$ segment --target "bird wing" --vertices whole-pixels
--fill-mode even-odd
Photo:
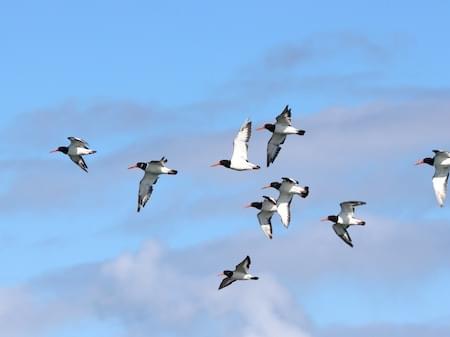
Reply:
[[[291,218],[290,206],[292,201],[293,195],[288,193],[280,193],[279,197],[277,201],[277,211],[281,219],[281,221],[286,228],[289,226]]]
[[[439,150],[434,150],[431,152],[434,152],[436,154],[441,154],[446,156],[450,158],[450,153],[449,151]]]
[[[238,272],[242,273],[247,274],[251,263],[250,257],[249,256],[245,256],[247,257],[241,262],[237,265],[236,266],[235,271]]]
[[[341,209],[341,215],[346,214],[350,215],[348,216],[353,216],[355,209],[355,207],[366,204],[366,202],[360,201],[348,201],[340,203]]]
[[[139,188],[138,199],[138,206],[137,211],[139,212],[141,207],[144,207],[150,198],[153,191],[153,185],[157,182],[158,176],[150,173],[146,172],[140,182]]]
[[[446,151],[438,150],[433,150],[433,151],[435,154],[435,163],[436,161],[439,165],[446,166],[450,166],[450,152]]]
[[[237,135],[234,140],[233,148],[233,152],[231,160],[235,162],[246,161],[248,160],[248,142],[251,136],[251,129],[252,123],[250,120],[246,120],[242,125]]]
[[[263,196],[263,198],[274,205],[276,205],[276,200],[274,198],[267,196]]]
[[[70,140],[72,146],[77,147],[89,148],[89,144],[87,142],[80,138],[76,137],[68,137],[68,140]]]
[[[352,241],[350,236],[348,232],[344,227],[339,225],[340,224],[334,224],[333,227],[334,230],[337,235],[347,244],[352,247],[353,247]]]
[[[275,133],[273,133],[272,136],[269,141],[267,147],[267,167],[272,163],[273,163],[276,158],[278,155],[281,149],[281,144],[285,143],[286,135]]]
[[[84,160],[82,156],[78,155],[69,155],[70,159],[83,170],[86,172],[88,172],[88,167]]]
[[[230,285],[237,280],[227,277],[223,279],[219,287],[219,290],[226,287]]]
[[[287,104],[286,107],[284,109],[276,118],[277,123],[282,125],[291,126],[292,122],[291,121],[291,110]]]
[[[435,195],[440,207],[443,207],[444,201],[445,201],[447,192],[449,176],[450,168],[449,166],[439,166],[435,168],[437,169],[436,170],[432,180],[434,192],[435,192]]]
[[[298,184],[300,183],[296,180],[292,178],[286,177],[282,177],[282,180],[288,182],[292,183],[293,184]]]
[[[157,165],[163,166],[166,162],[167,164],[167,159],[164,157],[163,157],[159,160],[153,160],[149,162],[148,163],[148,164]]]
[[[272,212],[268,212],[262,211],[258,213],[257,217],[260,224],[261,228],[266,236],[267,237],[270,239],[272,239],[272,229],[271,218],[273,214]]]

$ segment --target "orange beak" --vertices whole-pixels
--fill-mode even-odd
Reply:
[[[127,168],[130,169],[137,168],[137,164],[134,164],[130,166]]]

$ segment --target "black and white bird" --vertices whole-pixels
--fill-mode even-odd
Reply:
[[[427,164],[434,167],[435,171],[434,175],[432,179],[433,188],[435,193],[436,198],[440,207],[443,207],[446,198],[450,169],[450,152],[446,151],[438,150],[432,150],[436,155],[432,158],[425,158],[416,162],[416,165]]]
[[[267,196],[263,196],[264,200],[261,202],[253,202],[244,207],[248,208],[253,207],[260,210],[260,211],[257,215],[258,220],[262,230],[268,239],[272,239],[272,226],[271,219],[273,215],[277,210],[276,200]]]
[[[89,144],[81,138],[73,137],[68,137],[68,140],[70,140],[70,146],[61,146],[49,152],[51,153],[60,152],[69,156],[69,158],[83,170],[88,173],[88,167],[85,162],[82,156],[85,155],[89,155],[98,152],[89,148]]]
[[[150,198],[153,191],[153,185],[158,181],[159,175],[164,174],[175,175],[178,173],[177,170],[171,169],[165,166],[167,159],[163,157],[159,160],[147,162],[139,162],[135,164],[128,167],[128,169],[138,168],[142,169],[145,173],[143,177],[140,182],[139,188],[137,212],[139,212],[145,205]]]
[[[233,152],[232,155],[231,160],[221,160],[210,167],[220,166],[224,166],[224,167],[239,171],[252,170],[260,169],[261,167],[248,161],[248,143],[251,136],[251,132],[252,122],[247,119],[242,125],[237,135],[234,140]]]
[[[294,195],[298,195],[303,198],[306,198],[309,194],[309,187],[307,186],[304,187],[300,186],[298,181],[294,179],[286,177],[282,177],[282,182],[273,182],[262,188],[273,188],[279,191],[279,196],[277,200],[277,211],[281,219],[281,221],[286,228],[289,226],[291,218],[290,206]]]
[[[338,215],[331,215],[325,218],[321,219],[321,221],[330,221],[334,223],[333,228],[336,234],[346,243],[353,248],[352,240],[347,230],[349,226],[354,225],[365,225],[365,221],[358,219],[354,217],[355,207],[367,204],[362,201],[347,201],[340,204],[341,210]]]
[[[226,270],[218,276],[225,276],[220,285],[219,290],[228,286],[234,282],[238,280],[257,280],[260,278],[250,274],[248,271],[250,267],[251,261],[248,255],[244,260],[237,265],[236,266],[234,271]]]
[[[274,162],[279,153],[281,149],[281,145],[285,142],[287,135],[293,135],[291,134],[301,135],[305,135],[305,130],[298,129],[292,126],[291,115],[291,110],[287,104],[284,109],[276,118],[276,124],[265,124],[261,127],[257,129],[258,131],[266,129],[273,133],[268,143],[267,150],[267,167]]]

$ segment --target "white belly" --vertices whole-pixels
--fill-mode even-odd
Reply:
[[[291,126],[281,125],[276,125],[275,129],[275,133],[287,135],[288,134],[297,134],[298,130],[295,128]]]
[[[69,147],[68,152],[69,155],[84,155],[91,154],[92,152],[92,150],[80,147]]]

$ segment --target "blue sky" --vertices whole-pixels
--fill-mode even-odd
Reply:
[[[145,336],[151,326],[155,336],[210,336],[213,330],[220,336],[235,331],[240,336],[351,336],[355,335],[422,336],[425,330],[437,337],[450,334],[448,301],[450,274],[450,211],[437,207],[431,187],[432,168],[414,168],[413,161],[430,155],[433,148],[450,149],[448,130],[450,119],[448,20],[450,5],[447,1],[416,2],[300,1],[192,2],[107,1],[86,2],[26,1],[0,4],[0,68],[2,88],[0,207],[3,219],[0,232],[0,261],[4,271],[0,278],[0,325],[8,336]],[[295,124],[307,131],[305,137],[288,139],[274,165],[258,172],[232,172],[207,166],[230,155],[233,136],[245,118],[252,118],[255,127],[271,121],[287,103],[292,107]],[[267,241],[258,227],[256,213],[241,206],[262,197],[261,186],[288,175],[311,187],[310,197],[293,202],[293,223],[287,231],[274,219],[274,241]],[[353,250],[342,244],[319,218],[337,211],[340,200],[362,199],[368,202],[357,214],[367,220],[367,227],[352,229]],[[126,170],[128,164],[164,157],[180,174],[161,178],[147,207],[137,215],[136,196],[141,173]],[[254,273],[262,276],[256,284],[239,284],[217,293],[217,272],[234,265],[247,254],[252,255]],[[87,176],[62,155],[48,153],[52,148],[65,144],[67,135],[85,138],[98,153],[86,158],[90,171]],[[263,165],[268,132],[254,132],[250,146],[250,160]],[[235,308],[232,301],[242,301],[242,308]]]

